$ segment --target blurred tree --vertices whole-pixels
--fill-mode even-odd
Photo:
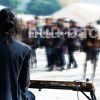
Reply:
[[[16,13],[25,13],[39,15],[48,15],[60,9],[61,7],[59,1],[60,0],[24,0],[26,1],[20,0],[0,0],[0,4],[14,9],[18,12]]]
[[[19,1],[15,0],[0,0],[0,4],[11,8],[16,9],[17,7],[17,2]]]
[[[61,7],[58,1],[59,0],[30,0],[30,1],[27,6],[27,8],[25,12],[28,13],[34,14],[37,15],[49,15],[56,11],[60,9]]]

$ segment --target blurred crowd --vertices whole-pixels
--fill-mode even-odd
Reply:
[[[57,19],[51,18],[40,19],[40,18],[36,16],[34,20],[31,20],[26,22],[22,19],[18,19],[19,27],[19,32],[16,36],[16,40],[17,39],[31,46],[32,50],[32,63],[37,63],[36,54],[36,49],[39,48],[44,47],[46,50],[47,61],[48,63],[46,67],[48,68],[48,71],[51,71],[56,67],[61,71],[65,69],[64,65],[66,65],[68,70],[69,69],[73,66],[73,68],[77,68],[78,66],[77,62],[73,54],[76,51],[85,52],[86,54],[86,60],[84,66],[84,70],[83,77],[84,79],[86,75],[87,61],[90,60],[93,65],[93,72],[91,77],[94,78],[95,75],[96,65],[98,59],[98,55],[99,51],[97,48],[99,48],[98,30],[90,23],[84,26],[82,26],[77,22],[74,20],[69,20],[65,18],[61,18]],[[68,63],[66,64],[65,56],[63,55],[67,54],[68,56]]]

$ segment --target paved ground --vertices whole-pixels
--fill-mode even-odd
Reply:
[[[67,70],[61,71],[63,72],[55,70],[50,72],[47,72],[45,67],[47,63],[45,53],[45,49],[37,49],[36,54],[37,52],[37,59],[38,63],[37,64],[37,68],[32,68],[31,71],[31,79],[44,80],[57,80],[61,81],[61,80],[65,81],[69,81],[80,80],[82,75],[83,67],[85,56],[85,54],[84,53],[80,53],[78,52],[74,54],[75,57],[79,66],[77,69],[73,69]],[[78,100],[77,96],[77,92],[69,90],[59,90],[47,89],[43,89],[40,93],[40,91],[37,90],[39,89],[30,89],[36,96],[36,100]],[[99,69],[100,63],[100,56],[99,59],[97,66],[96,75],[94,82],[93,80],[93,84],[95,85],[96,93],[97,100],[100,100],[100,67]],[[91,78],[90,77],[92,71],[92,67],[90,62],[88,62],[87,77],[87,78]],[[79,92],[78,94],[79,96],[79,100],[87,100],[82,93]],[[67,59],[67,55],[66,57],[66,61],[68,61]]]

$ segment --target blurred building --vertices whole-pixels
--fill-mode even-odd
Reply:
[[[79,3],[77,2],[83,3],[96,4],[100,4],[100,0],[59,0],[60,4],[63,6],[64,6],[74,3]]]
[[[69,5],[70,4],[79,2],[81,0],[59,0],[60,4],[63,6]]]

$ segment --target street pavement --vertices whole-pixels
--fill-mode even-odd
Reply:
[[[67,68],[67,66],[65,66],[65,70],[61,71],[59,71],[55,69],[52,71],[48,72],[46,67],[47,63],[45,52],[45,49],[43,48],[39,49],[36,50],[37,60],[37,67],[35,67],[31,68],[31,74],[30,78],[36,80],[49,80],[66,81],[84,81],[82,80],[81,80],[83,71],[83,67],[85,58],[85,53],[81,52],[82,53],[78,52],[74,52],[76,53],[74,55],[76,59],[78,64],[78,68],[74,69],[75,68],[72,68],[68,70],[66,70]],[[49,89],[43,89],[40,91],[37,89],[28,89],[31,91],[35,94],[36,98],[36,100],[89,100],[80,92],[73,91],[71,90],[65,90]],[[99,55],[99,59],[97,64],[96,75],[94,80],[93,83],[95,87],[95,95],[96,93],[97,100],[100,100],[100,67],[99,69],[100,63],[100,57]],[[90,78],[92,71],[92,66],[90,62],[88,62],[87,73],[87,77],[85,77],[90,79]],[[65,55],[66,61],[66,63],[68,63],[68,59],[67,55]],[[91,79],[90,82],[92,82]],[[89,93],[86,94],[89,95]]]

